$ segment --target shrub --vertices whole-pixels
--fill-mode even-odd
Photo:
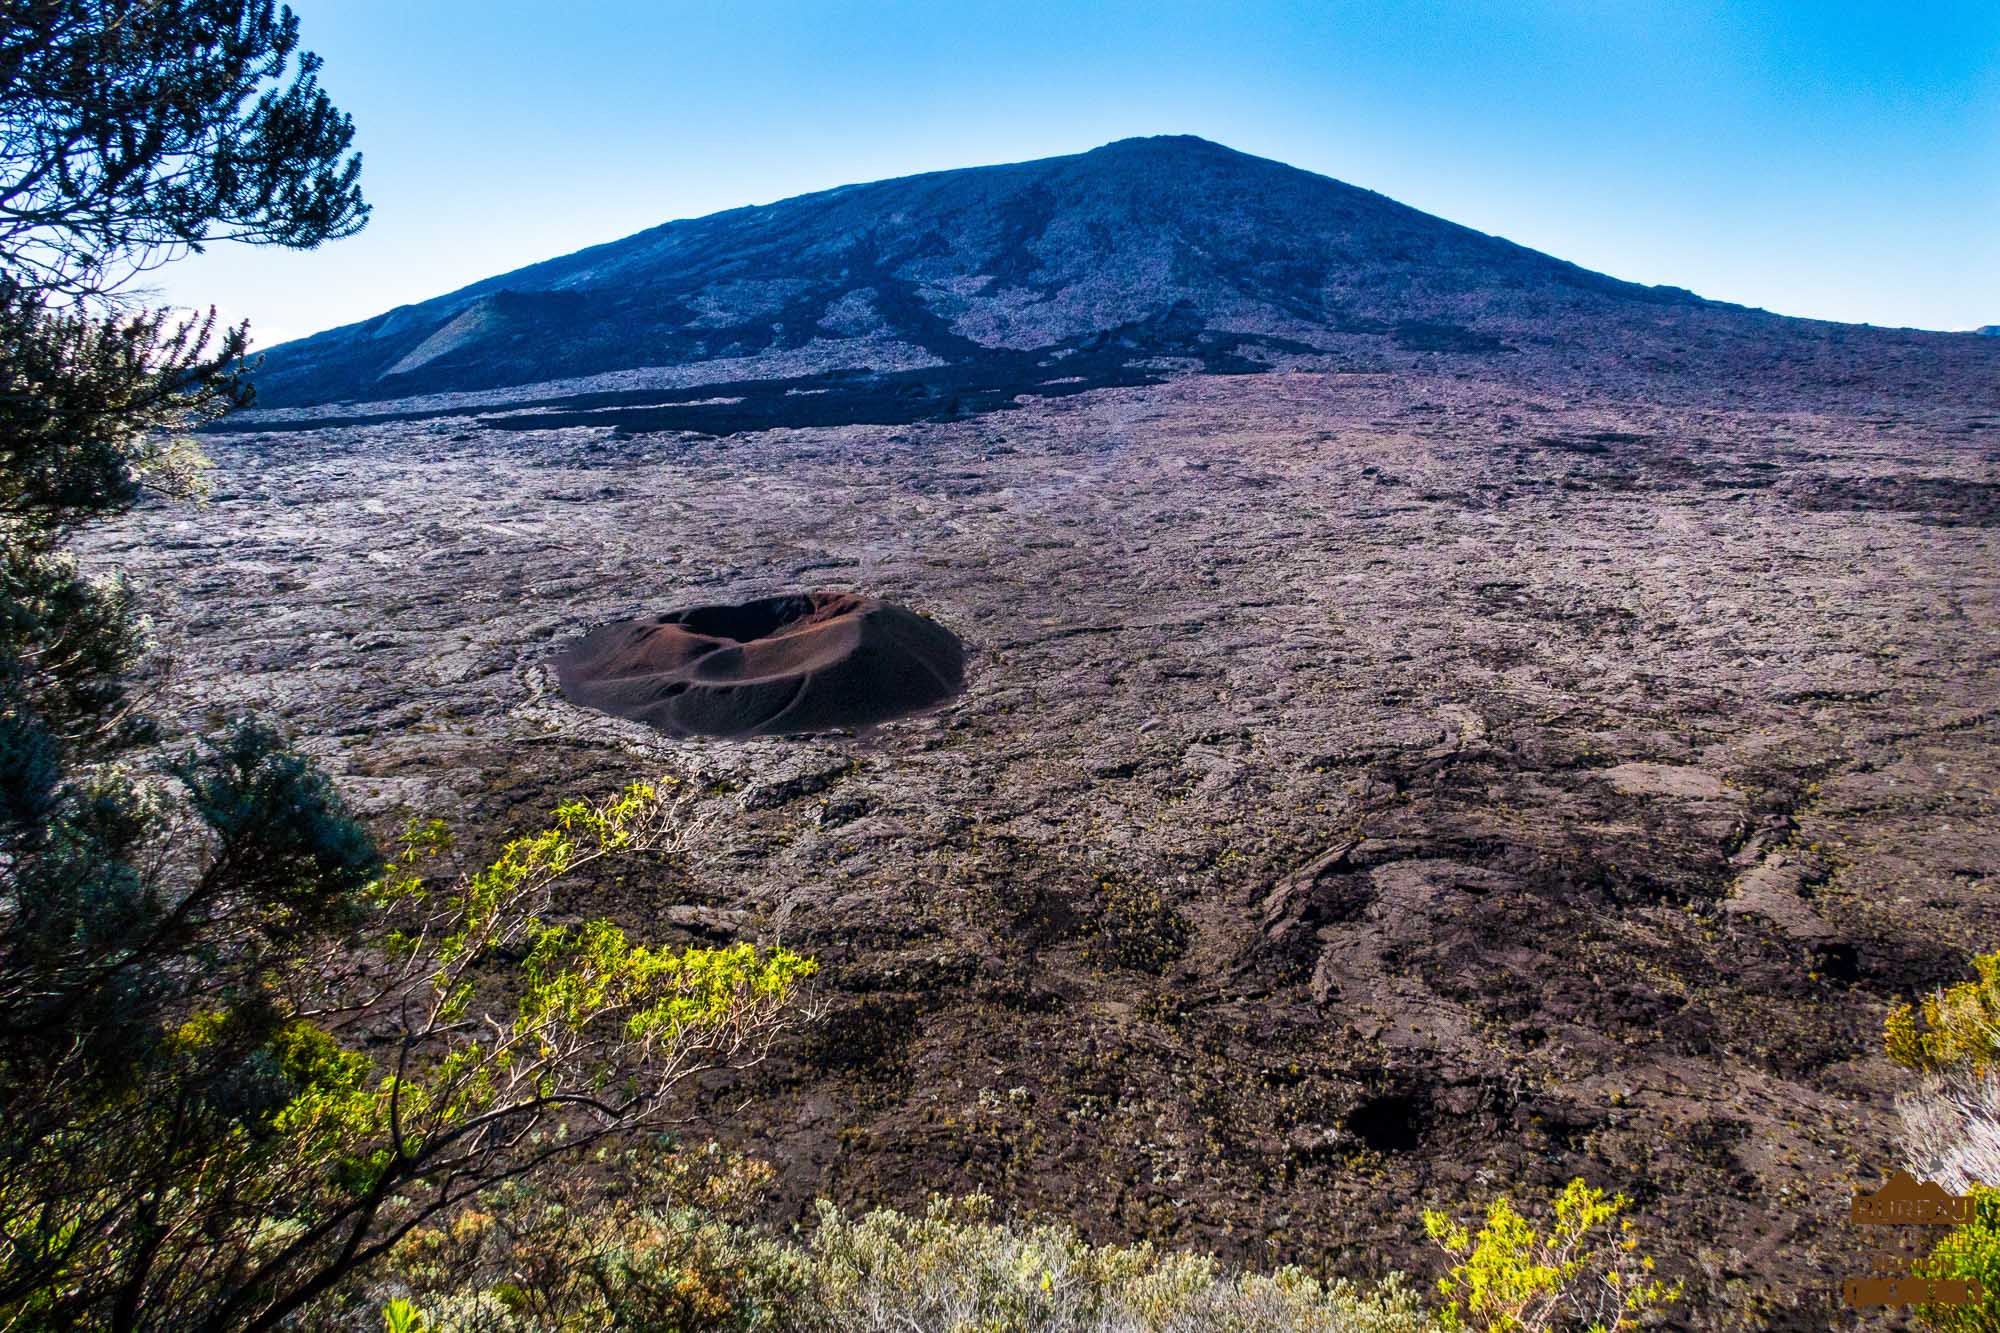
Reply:
[[[770,1185],[771,1167],[709,1147],[683,1150],[669,1145],[600,1155],[595,1164],[605,1172],[594,1182],[577,1173],[512,1182],[487,1192],[470,1208],[442,1223],[419,1227],[400,1244],[381,1270],[320,1316],[325,1326],[352,1327],[344,1318],[356,1310],[406,1308],[427,1333],[538,1333],[542,1330],[639,1329],[702,1333],[781,1328],[783,1312],[802,1301],[806,1287],[803,1254],[742,1225],[743,1210]]]
[[[1892,1010],[1885,1021],[1885,1044],[1890,1057],[1909,1069],[1927,1071],[1961,1067],[1985,1073],[2000,1056],[2000,952],[1973,958],[1974,978],[1944,989],[1923,1000],[1919,1008],[1905,1003]]]
[[[1370,1292],[1344,1280],[1325,1285],[1295,1267],[1264,1275],[1229,1273],[1210,1256],[1139,1246],[1093,1246],[1063,1224],[1013,1225],[989,1221],[989,1200],[976,1196],[957,1202],[936,1201],[920,1216],[881,1210],[850,1218],[823,1202],[811,1245],[809,1272],[811,1303],[801,1328],[871,1333],[918,1329],[952,1333],[1210,1333],[1400,1333],[1432,1327],[1415,1294],[1395,1279]]]
[[[823,1202],[809,1244],[783,1244],[719,1219],[716,1203],[632,1209],[607,1200],[585,1210],[535,1206],[503,1225],[482,1213],[459,1225],[412,1276],[409,1299],[437,1333],[519,1333],[550,1328],[709,1331],[779,1329],[801,1333],[1328,1333],[1412,1333],[1434,1327],[1413,1292],[1395,1279],[1370,1292],[1346,1281],[1325,1285],[1294,1268],[1263,1275],[1229,1273],[1207,1256],[1136,1246],[1092,1246],[1068,1226],[1008,1224],[990,1219],[990,1201],[978,1196],[956,1202],[936,1201],[920,1216],[881,1209],[852,1217]],[[734,1185],[754,1177],[754,1169],[709,1151]],[[475,1258],[466,1232],[498,1241]]]
[[[1442,1316],[1447,1328],[1472,1328],[1494,1333],[1527,1333],[1566,1328],[1617,1330],[1636,1328],[1681,1298],[1682,1283],[1668,1284],[1653,1276],[1654,1260],[1638,1253],[1633,1221],[1618,1218],[1630,1202],[1623,1195],[1610,1197],[1577,1177],[1551,1202],[1549,1223],[1540,1231],[1503,1197],[1489,1204],[1484,1224],[1476,1233],[1439,1211],[1425,1211],[1424,1222],[1431,1239],[1456,1262],[1438,1286],[1447,1303]]]
[[[360,853],[349,840],[288,840],[300,819],[259,816],[319,790],[317,775],[224,750],[187,779],[227,858],[231,830],[261,834],[267,853],[231,882],[268,874],[274,922],[252,944],[256,964],[240,995],[188,995],[182,1018],[119,1085],[84,1079],[60,1061],[50,1084],[13,1089],[7,1105],[24,1116],[0,1138],[0,1322],[32,1315],[50,1322],[242,1330],[274,1328],[318,1301],[436,1217],[453,1215],[486,1188],[574,1159],[613,1136],[662,1127],[678,1116],[675,1091],[703,1069],[754,1062],[803,1010],[794,994],[814,965],[790,951],[741,945],[669,951],[634,943],[606,921],[551,927],[539,919],[561,879],[597,858],[645,850],[674,851],[692,834],[691,795],[670,782],[636,785],[602,804],[565,803],[548,829],[510,842],[489,866],[435,881],[425,873],[450,845],[441,824],[413,827],[401,855],[324,931],[285,891],[324,860],[350,874]],[[0,970],[0,1000],[22,989]],[[240,937],[258,918],[230,917]],[[380,1059],[355,1049],[364,1033]]]

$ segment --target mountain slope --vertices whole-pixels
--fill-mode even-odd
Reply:
[[[1418,350],[1493,351],[1576,318],[1671,307],[1718,309],[1682,290],[1628,284],[1410,209],[1380,195],[1191,137],[1124,140],[1081,155],[884,180],[678,222],[486,280],[445,296],[271,350],[258,381],[263,404],[279,406],[546,382],[632,368],[793,353],[792,366],[964,364],[1004,351],[1076,348],[1095,336],[1140,327],[1145,351],[1208,357],[1218,350],[1261,345],[1313,350],[1357,334]]]

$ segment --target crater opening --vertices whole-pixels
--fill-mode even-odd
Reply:
[[[705,606],[663,616],[660,624],[678,624],[692,634],[741,643],[746,643],[769,637],[787,626],[812,617],[816,609],[813,598],[805,596],[787,596],[762,599],[738,605]]]

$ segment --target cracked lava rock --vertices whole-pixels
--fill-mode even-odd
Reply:
[[[916,713],[947,701],[962,689],[964,652],[958,637],[936,623],[902,607],[852,593],[814,592],[758,599],[735,605],[712,605],[599,627],[560,655],[554,664],[564,695],[573,703],[644,723],[678,736],[733,737],[794,734],[869,725]]]

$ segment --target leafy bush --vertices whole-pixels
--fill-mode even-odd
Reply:
[[[1484,1224],[1476,1233],[1439,1211],[1425,1211],[1426,1232],[1456,1262],[1438,1286],[1448,1303],[1442,1317],[1447,1328],[1476,1328],[1492,1333],[1528,1333],[1567,1328],[1614,1330],[1636,1328],[1680,1299],[1683,1285],[1654,1278],[1654,1260],[1638,1253],[1633,1221],[1619,1218],[1629,1202],[1622,1196],[1609,1197],[1577,1177],[1551,1202],[1549,1222],[1540,1231],[1503,1197],[1489,1204]]]
[[[696,1149],[629,1150],[598,1156],[596,1181],[578,1173],[521,1180],[490,1190],[472,1207],[443,1222],[412,1230],[381,1268],[318,1315],[317,1326],[352,1327],[374,1309],[402,1308],[427,1333],[529,1333],[549,1329],[671,1329],[681,1333],[719,1333],[781,1327],[781,1314],[805,1299],[804,1256],[742,1225],[743,1211],[773,1178],[771,1168],[709,1147]]]

